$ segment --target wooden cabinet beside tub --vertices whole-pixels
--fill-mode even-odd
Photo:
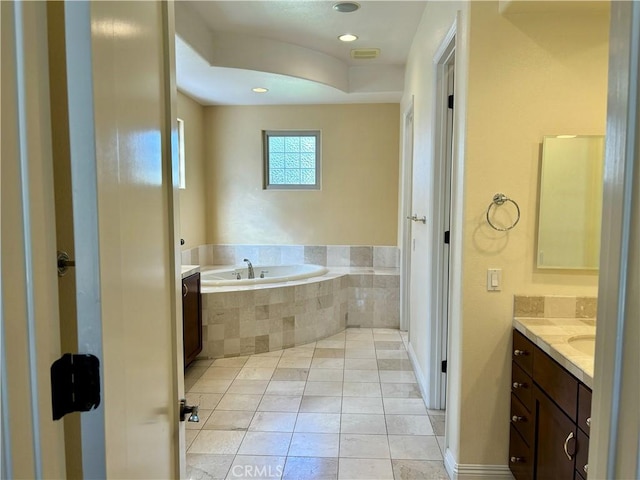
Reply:
[[[513,333],[509,462],[510,468],[516,480],[586,480],[591,404],[591,390],[515,329]]]
[[[200,274],[199,272],[182,279],[182,287],[183,337],[184,359],[185,368],[193,361],[202,350],[202,317],[200,283]]]

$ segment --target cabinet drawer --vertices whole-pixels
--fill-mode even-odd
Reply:
[[[534,344],[518,331],[514,329],[513,334],[513,340],[512,357],[513,361],[525,371],[528,375],[532,375]]]
[[[586,467],[588,463],[589,437],[585,433],[578,429],[577,434],[577,445],[576,460],[575,469],[582,477],[587,478],[587,474]]]
[[[578,412],[577,423],[578,427],[584,431],[588,435],[590,435],[591,402],[592,392],[585,385],[579,384],[578,401]]]
[[[529,412],[513,393],[511,396],[511,424],[521,435],[523,439],[529,446],[533,446],[534,421],[533,414]]]
[[[526,374],[516,363],[512,363],[512,380],[511,389],[513,393],[522,403],[527,410],[531,412],[533,404],[532,389],[532,382],[531,377]]]
[[[533,469],[534,461],[532,453],[534,451],[525,443],[520,435],[512,425],[510,429],[509,462],[509,466],[512,473],[516,480],[533,480]]]
[[[562,367],[540,349],[536,349],[534,354],[533,371],[533,377],[540,388],[545,391],[548,396],[552,398],[565,413],[575,422],[577,415],[578,381]]]

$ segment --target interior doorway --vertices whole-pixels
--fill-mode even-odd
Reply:
[[[403,169],[402,176],[403,180],[402,217],[401,273],[400,280],[400,330],[404,331],[408,331],[410,323],[409,319],[410,315],[410,284],[411,274],[412,212],[412,191],[413,163],[413,97],[411,104],[404,116],[403,129]]]

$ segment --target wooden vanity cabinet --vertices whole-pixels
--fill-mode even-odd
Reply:
[[[591,391],[521,333],[514,329],[513,336],[511,401],[511,418],[509,460],[510,468],[516,480],[574,480],[586,479],[589,433],[591,402]]]
[[[184,367],[186,368],[197,356],[202,350],[202,327],[200,281],[200,273],[196,273],[187,277],[182,280],[182,291],[183,297],[182,301],[183,323],[183,327]]]

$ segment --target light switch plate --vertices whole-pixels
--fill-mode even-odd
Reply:
[[[487,291],[500,291],[502,284],[502,269],[488,269],[487,274]]]

